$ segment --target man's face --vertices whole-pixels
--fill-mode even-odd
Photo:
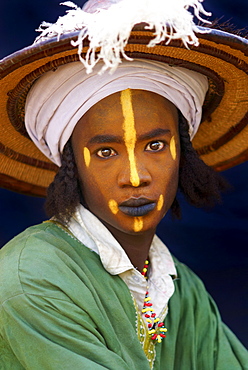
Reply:
[[[89,210],[99,218],[111,230],[116,229],[125,233],[132,234],[142,233],[148,231],[155,231],[157,225],[169,209],[175,197],[178,185],[178,175],[180,154],[177,111],[174,105],[164,98],[154,93],[148,91],[128,89],[105,98],[92,107],[79,121],[72,135],[72,143],[79,174],[85,202]]]

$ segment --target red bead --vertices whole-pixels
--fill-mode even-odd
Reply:
[[[164,325],[164,323],[162,322],[158,324],[158,327],[163,327]]]
[[[152,303],[146,303],[148,302],[144,303],[144,306],[151,307],[152,305]]]
[[[148,324],[148,328],[152,328],[153,325],[150,323]]]
[[[151,317],[154,318],[156,317],[156,313],[152,313]]]
[[[145,314],[146,319],[147,318],[150,318],[150,315],[149,314]]]
[[[161,333],[160,332],[160,336],[163,338],[167,337],[165,336],[167,335],[165,335]]]
[[[156,334],[155,334],[150,338],[153,340],[155,340],[156,339],[158,335]]]

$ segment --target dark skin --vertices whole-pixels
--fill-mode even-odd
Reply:
[[[130,89],[113,94],[97,103],[80,119],[72,135],[72,144],[86,205],[91,212],[97,216],[113,235],[120,244],[127,254],[133,265],[141,271],[149,253],[150,246],[158,224],[170,208],[177,192],[180,152],[177,110],[173,104],[164,98],[152,92]]]
[[[141,272],[144,266],[144,262],[148,257],[149,251],[156,229],[152,230],[152,229],[146,232],[135,235],[131,235],[122,232],[105,223],[103,220],[101,220],[103,223],[109,230],[125,251],[132,263],[134,267],[138,269]]]

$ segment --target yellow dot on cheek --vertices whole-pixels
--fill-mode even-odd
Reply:
[[[86,167],[89,167],[91,158],[90,156],[90,152],[88,148],[86,147],[85,146],[83,151],[84,155],[84,159]]]
[[[143,221],[142,217],[135,217],[134,220],[134,231],[137,232],[141,231],[143,228]]]
[[[173,136],[170,141],[170,149],[171,155],[174,161],[175,159],[176,161],[176,146],[175,137]]]
[[[109,200],[108,204],[110,209],[113,214],[117,214],[118,212],[119,211],[117,202],[113,199]]]
[[[161,194],[158,201],[157,205],[157,209],[159,212],[162,208],[164,203],[164,198],[162,194]]]

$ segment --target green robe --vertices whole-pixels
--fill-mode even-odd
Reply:
[[[99,256],[90,250],[59,226],[51,222],[47,222],[28,229],[8,243],[0,252],[0,298],[1,302],[0,323],[0,370],[28,369],[33,370],[75,370],[80,369],[149,370],[152,364],[154,369],[177,370],[229,370],[248,369],[248,359],[246,351],[237,339],[221,321],[217,308],[206,292],[202,282],[184,265],[175,261],[179,279],[175,281],[175,292],[169,302],[169,312],[165,320],[165,325],[168,329],[167,337],[161,342],[151,346],[151,340],[146,338],[146,330],[135,308],[135,304],[128,288],[119,276],[110,275],[102,266]]]

